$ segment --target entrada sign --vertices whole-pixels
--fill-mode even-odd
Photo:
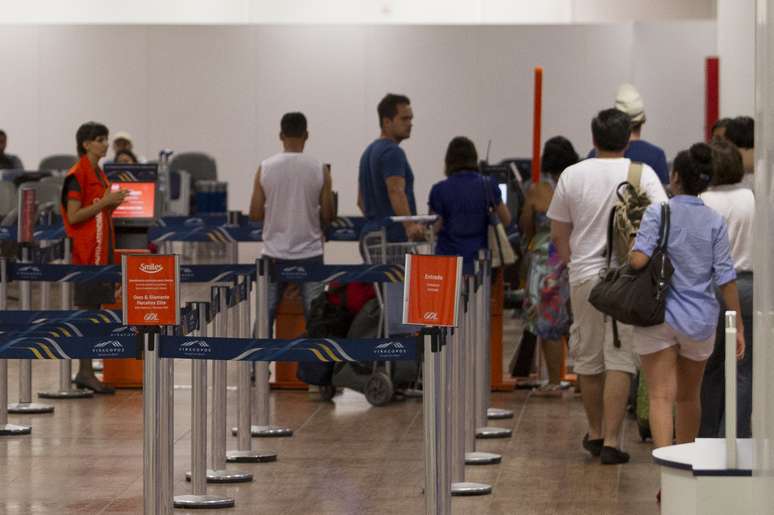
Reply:
[[[442,256],[407,254],[405,268],[403,324],[433,326],[456,327],[461,284],[462,258],[457,256]]]

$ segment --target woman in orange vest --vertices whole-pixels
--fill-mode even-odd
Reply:
[[[111,191],[110,184],[105,174],[99,167],[98,162],[105,156],[108,149],[108,128],[101,123],[87,122],[80,126],[76,134],[77,149],[80,160],[68,171],[62,193],[62,215],[67,235],[72,240],[72,265],[105,265],[113,263],[115,239],[112,217],[113,210],[122,203],[127,194],[127,191]],[[80,283],[75,286],[74,303],[78,309],[98,310],[102,304],[112,304],[115,300],[115,286],[112,282],[100,282]],[[113,388],[99,381],[95,375],[91,359],[81,359],[78,373],[75,378],[76,385],[81,388],[87,388],[97,393],[108,394],[115,393]]]

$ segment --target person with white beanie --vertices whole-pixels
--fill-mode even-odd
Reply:
[[[669,175],[666,157],[663,149],[641,138],[642,127],[646,121],[643,98],[633,84],[625,83],[618,87],[614,107],[630,116],[632,125],[629,145],[624,155],[633,161],[647,164],[654,170],[663,184],[669,184]],[[595,157],[595,150],[592,150],[587,157]]]

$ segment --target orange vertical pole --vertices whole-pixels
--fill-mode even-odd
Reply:
[[[541,134],[542,112],[542,90],[543,68],[539,66],[534,69],[534,97],[533,120],[533,145],[531,177],[533,184],[537,184],[540,180],[541,156]]]

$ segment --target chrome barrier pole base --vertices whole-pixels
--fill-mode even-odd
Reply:
[[[251,473],[237,472],[226,470],[217,470],[207,469],[206,478],[207,483],[240,483],[253,481],[253,476]],[[186,472],[186,481],[191,481],[191,472]]]
[[[451,484],[451,496],[473,496],[488,495],[492,493],[492,489],[491,485],[473,482],[459,482]]]
[[[490,420],[513,419],[515,413],[511,410],[496,408],[488,408],[487,413],[487,418]]]
[[[209,509],[230,508],[235,506],[235,502],[233,498],[223,496],[211,495],[181,495],[174,497],[173,504],[175,508],[190,509]]]
[[[31,433],[31,426],[23,426],[11,424],[6,424],[1,426],[0,427],[0,436],[8,436],[23,435],[27,435]]]
[[[54,412],[54,406],[38,403],[12,403],[14,404],[9,404],[7,409],[8,413],[17,414],[46,414]]]
[[[495,453],[483,452],[469,452],[465,454],[465,464],[468,465],[475,465],[473,466],[484,465],[497,464],[501,463],[502,457],[501,455]]]
[[[44,399],[74,399],[91,398],[94,396],[93,392],[86,389],[71,389],[67,390],[63,390],[54,392],[42,392],[38,393],[38,397]]]
[[[251,428],[251,435],[254,437],[293,437],[293,431],[288,428],[273,426],[260,426],[252,425]]]
[[[476,439],[487,439],[506,438],[510,438],[512,435],[512,429],[506,428],[494,427],[488,426],[490,427],[482,427],[476,429]]]
[[[226,457],[226,461],[230,463],[264,463],[277,461],[277,454],[270,451],[245,451],[236,450],[227,452]]]

